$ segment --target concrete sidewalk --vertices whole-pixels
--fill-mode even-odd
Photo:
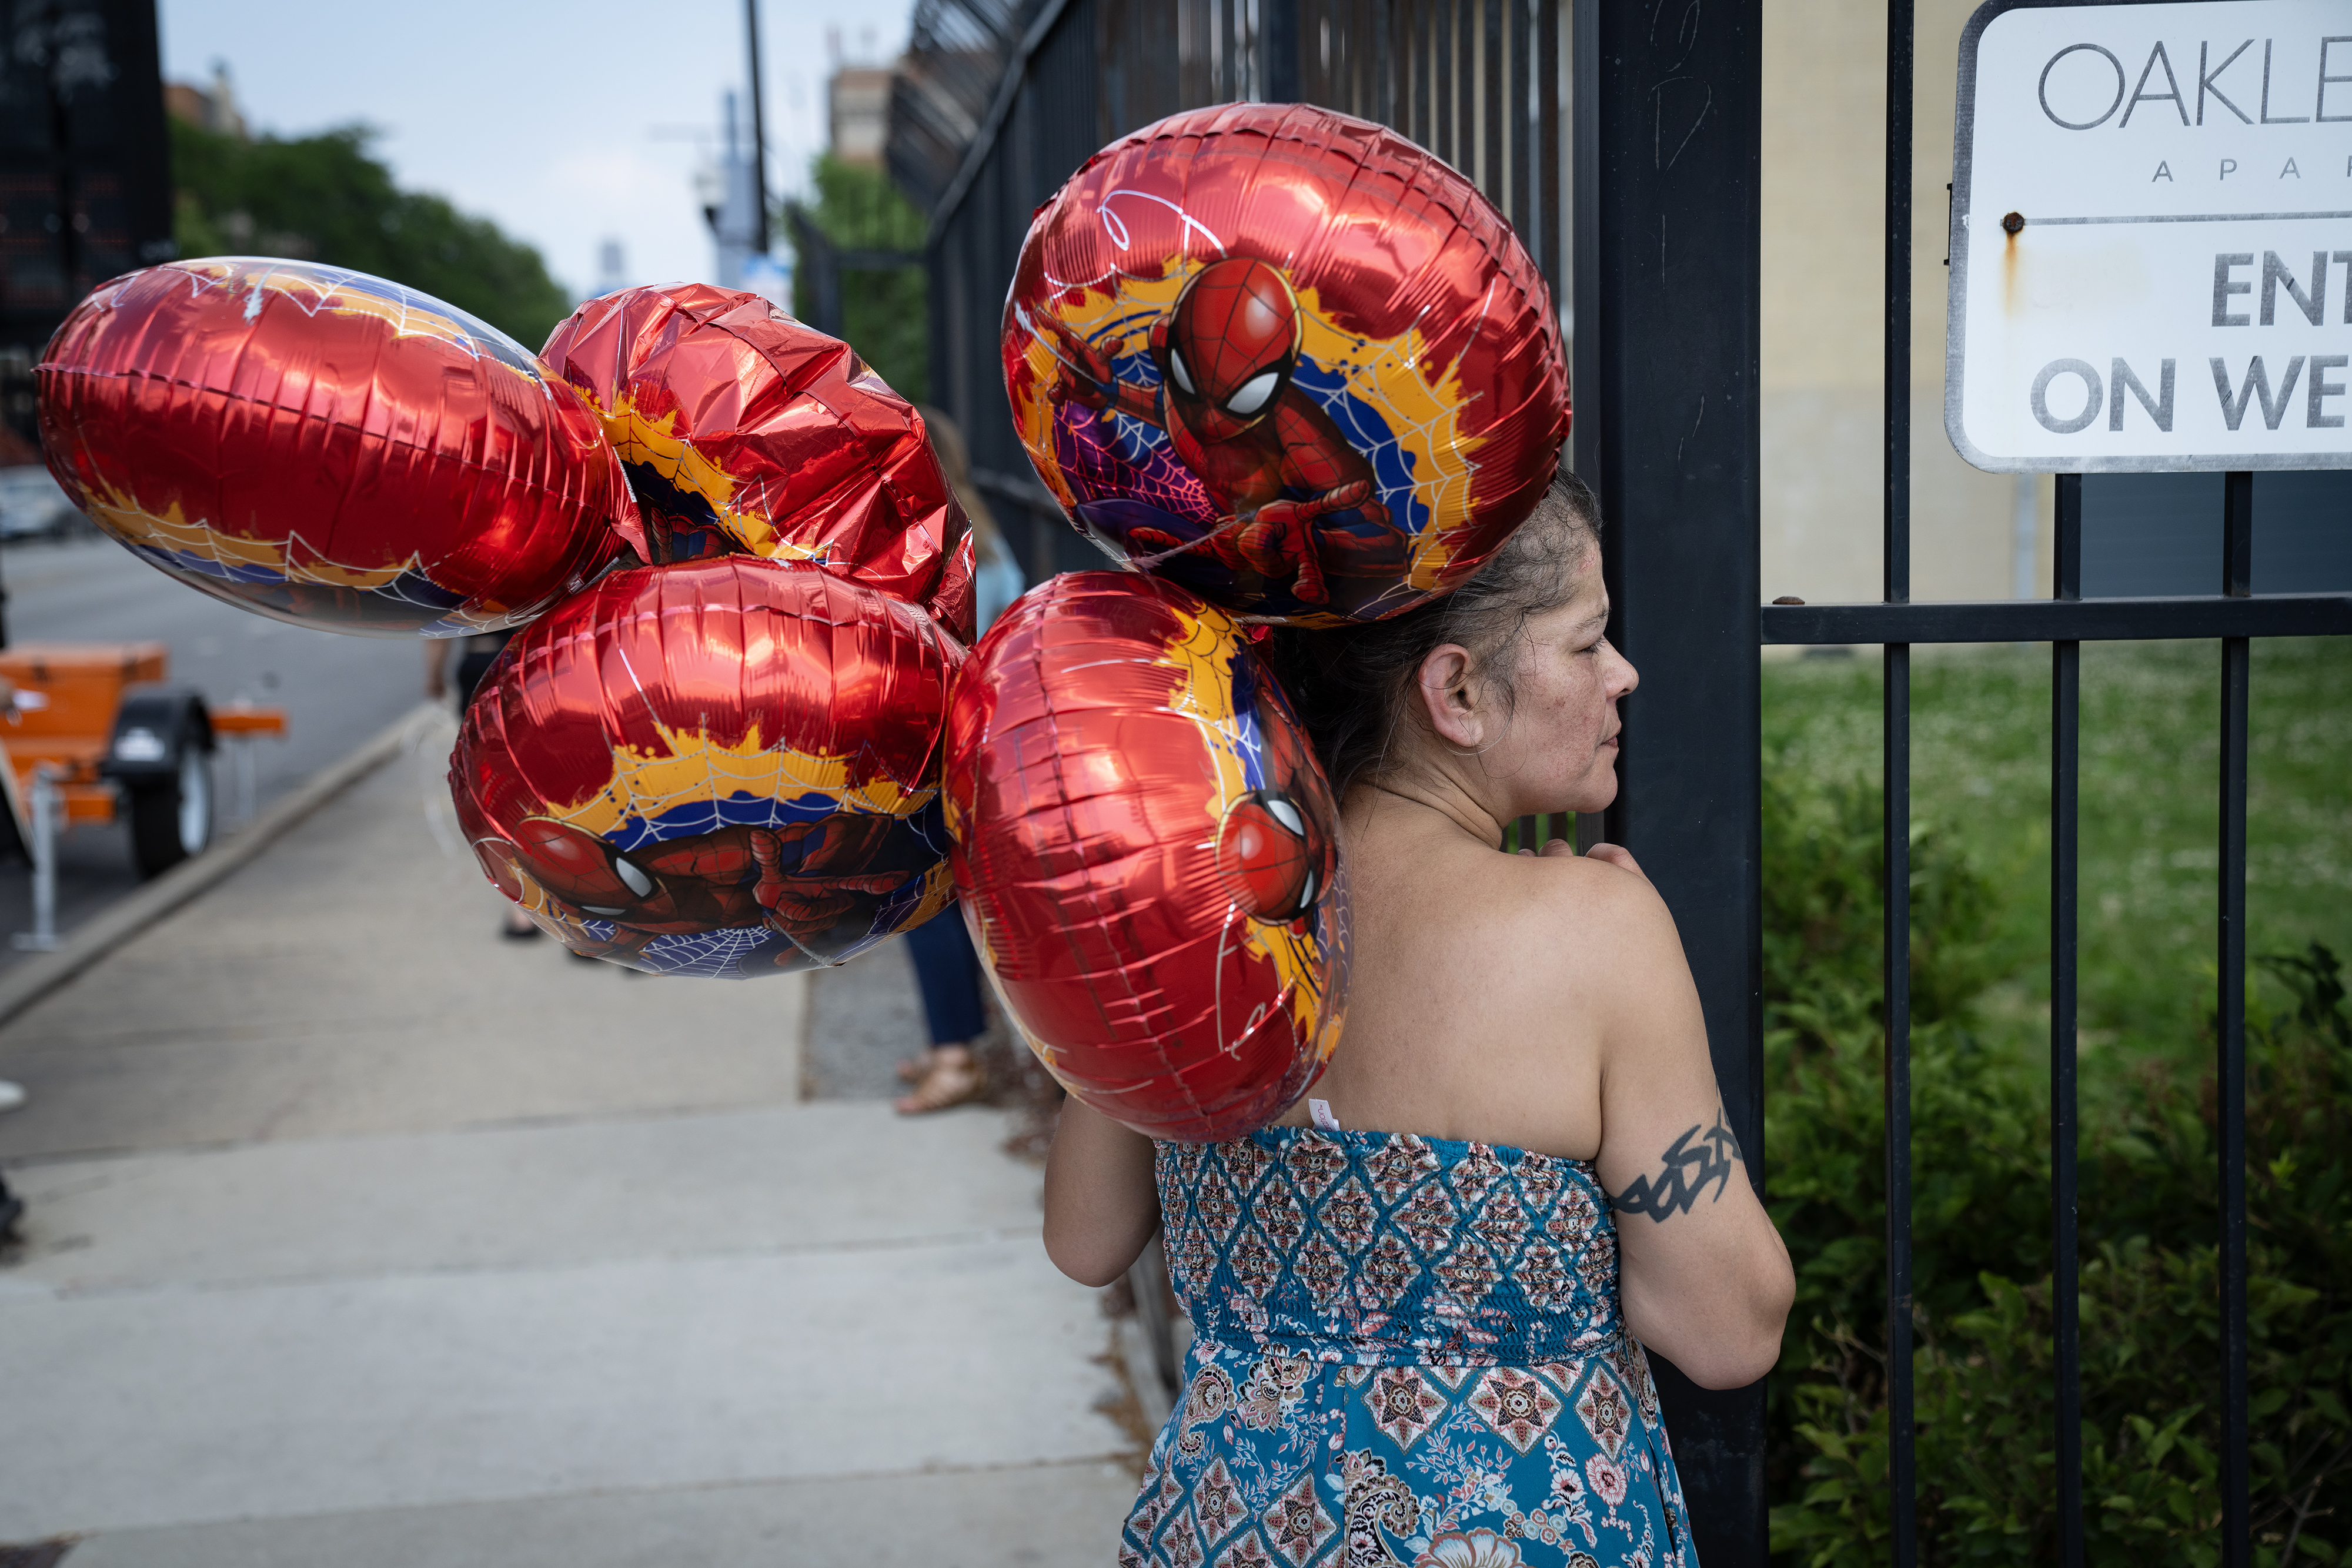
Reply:
[[[1122,1396],[1095,1295],[1055,1274],[1037,1244],[1037,1173],[1003,1156],[996,1112],[902,1122],[877,1100],[803,1102],[803,977],[738,984],[656,979],[571,960],[551,944],[498,941],[496,902],[457,840],[438,779],[446,727],[297,828],[255,862],[0,1031],[0,1074],[26,1083],[33,1103],[0,1122],[0,1160],[28,1206],[26,1242],[0,1274],[0,1542],[79,1533],[69,1566],[378,1564],[1108,1563],[1134,1485],[1132,1440],[1108,1414]]]

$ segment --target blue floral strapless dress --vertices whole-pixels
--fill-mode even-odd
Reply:
[[[1123,1532],[1119,1563],[1200,1567],[1507,1568],[1516,1564],[1695,1568],[1686,1512],[1643,1352],[1620,1323],[1616,1228],[1589,1165],[1504,1147],[1404,1134],[1270,1128],[1233,1143],[1157,1145],[1156,1169],[1171,1280],[1194,1327],[1181,1398],[1153,1446],[1145,1483]]]

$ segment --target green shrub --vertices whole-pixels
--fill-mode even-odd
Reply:
[[[1986,990],[2032,956],[2004,946],[1994,887],[1944,829],[1913,827],[1915,1392],[1922,1560],[1936,1563],[2051,1561],[2056,1532],[2046,1045],[1982,1006]],[[1868,787],[1774,787],[1766,793],[1767,1138],[1771,1209],[1798,1263],[1798,1301],[1770,1395],[1772,1547],[1780,1560],[1827,1568],[1883,1563],[1889,1531],[1884,1309],[1885,1035],[1880,1009],[1879,797]],[[2218,1562],[2220,1392],[2210,977],[2200,1056],[2084,1054],[2080,1196],[2084,1469],[2090,1560],[2140,1568]],[[2272,991],[2249,996],[2247,1112],[2253,1511],[2260,1563],[2336,1563],[2352,1544],[2352,1028],[2337,959],[2315,941],[2303,955],[2262,960]]]

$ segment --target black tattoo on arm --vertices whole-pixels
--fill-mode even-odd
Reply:
[[[1692,1207],[1711,1183],[1715,1189],[1710,1201],[1718,1201],[1743,1156],[1719,1101],[1715,1125],[1703,1134],[1700,1124],[1692,1125],[1664,1152],[1664,1169],[1656,1177],[1638,1176],[1611,1201],[1613,1208],[1624,1214],[1646,1214],[1658,1224]]]

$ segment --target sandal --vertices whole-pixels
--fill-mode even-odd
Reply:
[[[917,1084],[930,1074],[939,1064],[940,1047],[931,1047],[899,1063],[896,1070],[897,1076],[902,1082],[911,1085]]]
[[[989,1091],[988,1075],[981,1060],[968,1049],[947,1048],[937,1053],[939,1059],[909,1094],[893,1103],[899,1114],[912,1115],[928,1114],[983,1099]]]

